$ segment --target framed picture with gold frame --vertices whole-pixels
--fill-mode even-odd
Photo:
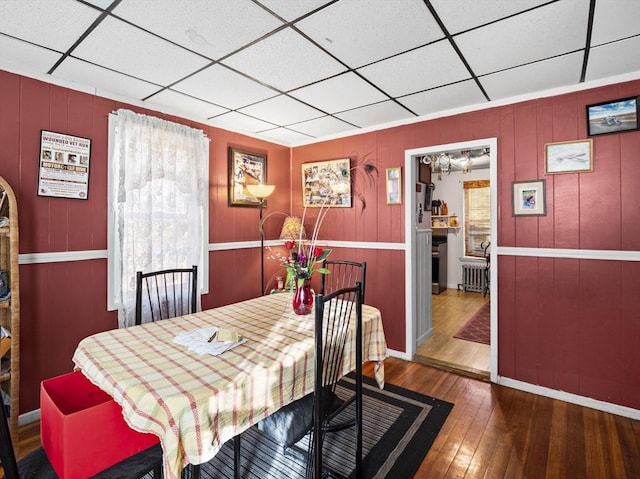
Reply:
[[[401,167],[394,167],[390,168],[386,168],[386,194],[387,204],[402,204],[402,200],[401,196],[402,192],[401,183]]]
[[[545,144],[545,174],[577,173],[593,171],[593,139],[587,139],[585,140],[570,141]]]
[[[260,200],[248,193],[246,186],[253,184],[266,184],[266,167],[267,155],[262,153],[252,152],[232,147],[229,147],[229,177],[228,198],[229,206],[250,206],[259,207]]]

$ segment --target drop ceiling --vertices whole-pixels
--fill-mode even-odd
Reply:
[[[573,89],[640,77],[640,0],[623,0],[163,0],[0,0],[0,68],[65,86],[192,119],[202,123],[293,146],[495,104],[560,89]]]

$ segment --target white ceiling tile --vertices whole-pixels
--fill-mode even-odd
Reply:
[[[296,32],[290,29],[285,29],[246,49],[224,60],[223,63],[252,77],[259,78],[265,83],[283,91],[287,91],[340,73],[345,71],[345,67]],[[290,67],[295,64],[295,68]]]
[[[547,0],[430,0],[437,14],[442,20],[450,34],[454,35],[460,32],[495,21],[528,9],[533,8],[548,2]]]
[[[443,33],[429,12],[423,0],[395,0],[385,1],[352,0],[338,2],[295,24],[303,31],[323,47],[351,67],[356,68],[378,60],[425,44],[443,37]]]
[[[207,119],[229,111],[220,107],[185,95],[171,90],[163,90],[145,101],[151,106],[156,105],[161,106],[165,112],[167,108],[173,113],[195,119],[199,121],[203,121]]]
[[[4,36],[0,35],[0,68],[44,74],[48,72],[49,70],[61,56],[61,54],[50,50]]]
[[[184,0],[178,1],[160,0],[126,0],[119,4],[114,13],[176,43],[215,60],[259,38],[270,31],[283,24],[250,0]]]
[[[384,95],[353,73],[347,73],[300,89],[291,93],[291,95],[309,104],[311,104],[328,113],[334,113],[382,101],[387,99]]]
[[[308,13],[329,3],[334,0],[306,0],[303,2],[293,2],[290,0],[259,0],[257,1],[281,17],[288,21],[292,21]]]
[[[402,121],[414,114],[430,116],[484,106],[487,100],[429,12],[431,4],[475,74],[479,76],[492,99],[530,97],[568,87],[581,88],[580,75],[589,21],[587,0],[386,0],[123,0],[0,0],[0,68],[89,93],[135,102],[150,97],[148,103],[155,108],[199,121],[209,117],[216,126],[277,141],[311,142],[325,134],[333,137]],[[585,79],[600,84],[640,75],[640,0],[596,0],[592,41]],[[77,47],[50,76],[46,73],[77,42]],[[103,18],[99,13],[113,4],[115,13]],[[89,26],[97,20],[102,22],[84,38]],[[226,55],[229,67],[210,60],[223,61]],[[357,73],[347,71],[346,65],[359,69]]]
[[[476,75],[480,75],[519,65],[584,48],[589,7],[588,2],[567,1],[565,0],[504,20],[489,25],[455,37],[455,41]]]
[[[83,85],[91,85],[104,93],[110,93],[125,96],[133,99],[140,100],[153,93],[158,91],[159,87],[150,83],[126,76],[74,58],[66,58],[52,74],[54,77],[63,79]]]
[[[632,72],[640,72],[640,39],[640,35],[629,39],[591,48],[589,58],[589,63],[587,68],[586,77],[586,81],[596,80]]]
[[[440,111],[444,111],[469,105],[475,105],[487,102],[480,89],[472,79],[467,81],[445,86],[399,98],[400,102],[405,105],[418,115],[425,115],[434,113]]]
[[[359,108],[336,114],[335,116],[360,127],[366,127],[383,124],[414,117],[414,115],[405,108],[390,100],[387,101]]]
[[[488,95],[493,100],[501,99],[524,94],[533,91],[540,91],[574,84],[579,81],[582,64],[582,53],[574,53],[526,65],[521,67],[500,72],[481,77],[480,81]]]
[[[265,138],[283,144],[290,145],[299,143],[311,140],[313,137],[296,132],[286,128],[275,128],[277,129],[268,130],[260,132],[260,135]]]
[[[260,120],[252,118],[242,114],[232,111],[210,119],[205,123],[232,131],[236,131],[253,133],[265,130],[271,129],[276,126]]]
[[[100,8],[105,9],[109,7],[116,0],[85,0],[86,2],[96,6]]]
[[[131,26],[123,22],[108,17],[74,50],[73,55],[82,59],[93,62],[135,77],[167,86],[198,68],[205,66],[209,62],[201,57]]]
[[[3,0],[0,4],[0,32],[46,47],[63,52],[67,51],[77,39],[96,19],[100,15],[99,11],[73,0],[60,0],[55,2],[43,0],[29,0],[11,1]]]
[[[315,137],[320,137],[334,135],[353,130],[353,127],[333,117],[327,116],[289,126],[291,129]]]
[[[400,96],[459,81],[470,78],[470,74],[448,41],[444,40],[391,58],[360,69],[358,72],[378,86],[390,96]]]
[[[219,65],[213,65],[186,79],[175,84],[172,89],[230,109],[235,109],[275,96],[277,92]]]
[[[595,9],[593,27],[591,41],[591,45],[599,45],[631,36],[638,35],[638,25],[640,25],[640,2],[636,0],[598,0],[595,5]]]
[[[238,110],[242,113],[265,120],[277,125],[285,126],[290,124],[308,120],[326,115],[321,112],[285,95],[281,95]]]

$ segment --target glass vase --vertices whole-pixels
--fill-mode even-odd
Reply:
[[[305,279],[301,285],[298,281],[295,281],[295,288],[292,303],[294,312],[299,315],[306,315],[311,313],[313,308],[313,293],[312,293],[309,279]]]

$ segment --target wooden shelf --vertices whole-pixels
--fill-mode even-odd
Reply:
[[[438,228],[459,229],[460,225],[459,220],[457,215],[445,215],[447,216],[439,215],[431,215],[431,224],[432,228]]]

